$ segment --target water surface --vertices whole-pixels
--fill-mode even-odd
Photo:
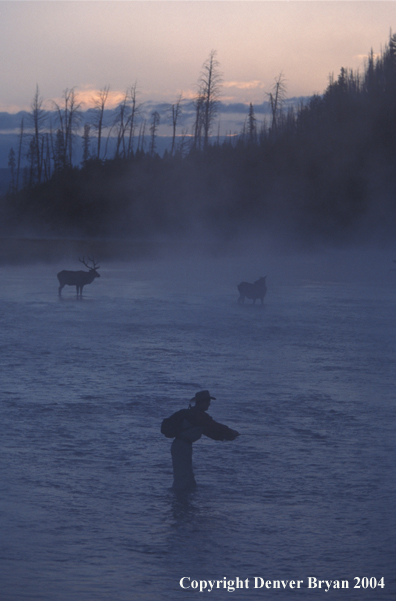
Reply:
[[[230,593],[240,599],[346,599],[354,601],[393,601],[395,597],[395,398],[394,394],[396,281],[379,275],[375,282],[359,278],[323,276],[319,258],[306,260],[291,277],[290,262],[266,263],[267,274],[235,258],[102,264],[101,278],[85,288],[83,300],[77,300],[73,289],[66,287],[60,300],[57,295],[56,271],[71,265],[48,265],[0,268],[1,394],[0,409],[1,463],[0,601],[173,601],[196,589],[183,590],[178,583],[183,576],[192,580],[249,580],[250,586]],[[236,442],[222,443],[203,438],[194,445],[194,464],[198,488],[192,495],[177,497],[171,491],[170,443],[159,431],[162,418],[182,407],[201,388],[208,388],[216,398],[208,412],[216,419],[242,432]],[[237,282],[267,275],[268,291],[264,306],[237,305]],[[303,579],[301,589],[271,590],[253,588],[254,576],[269,580]],[[309,576],[325,580],[348,580],[349,589],[324,591],[306,588]],[[354,589],[355,577],[385,579],[385,588]],[[225,599],[231,594],[224,588],[213,590],[210,598]]]

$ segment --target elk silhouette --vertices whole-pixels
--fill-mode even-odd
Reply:
[[[57,276],[60,285],[58,291],[60,297],[62,289],[65,285],[76,286],[77,297],[82,295],[83,287],[87,284],[92,283],[94,279],[100,276],[97,270],[101,267],[96,264],[94,260],[88,257],[88,260],[92,263],[92,267],[85,262],[85,257],[79,259],[90,271],[73,271],[63,270],[58,273]]]
[[[266,282],[266,276],[264,276],[255,281],[254,283],[242,282],[237,286],[240,296],[238,299],[238,303],[244,303],[245,297],[253,300],[253,305],[257,299],[261,299],[262,305],[267,291]]]

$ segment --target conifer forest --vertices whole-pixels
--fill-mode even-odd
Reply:
[[[19,148],[11,148],[9,153],[10,187],[0,202],[2,235],[73,236],[96,238],[152,239],[156,237],[183,238],[205,235],[226,241],[250,234],[279,236],[301,243],[327,242],[333,244],[361,242],[393,244],[396,224],[396,35],[391,34],[379,57],[370,52],[362,73],[342,67],[337,75],[329,76],[328,86],[322,94],[315,94],[299,104],[285,108],[287,90],[283,74],[279,75],[268,97],[270,112],[264,122],[257,119],[253,105],[247,106],[243,130],[227,136],[217,136],[217,107],[221,92],[221,76],[215,51],[204,63],[194,102],[194,125],[187,131],[182,131],[178,121],[182,107],[180,99],[172,106],[172,133],[169,147],[161,156],[157,151],[159,113],[153,113],[150,122],[137,124],[136,88],[130,88],[118,108],[110,130],[113,142],[111,157],[104,151],[107,141],[103,119],[108,87],[103,88],[91,113],[92,121],[81,127],[79,99],[73,90],[65,92],[63,104],[55,107],[56,122],[50,122],[37,89],[29,115],[29,123],[21,123]],[[74,156],[76,146],[81,148],[82,159],[77,165]]]

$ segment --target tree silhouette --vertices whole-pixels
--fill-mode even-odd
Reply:
[[[95,115],[93,123],[93,127],[97,132],[97,158],[100,159],[101,157],[101,144],[102,136],[104,125],[104,115],[105,107],[107,102],[110,86],[106,85],[103,89],[102,88],[94,99],[94,109]]]
[[[43,134],[42,131],[47,117],[46,113],[42,107],[43,105],[43,100],[40,96],[38,84],[35,93],[31,106],[30,118],[32,122],[34,132],[31,138],[29,147],[30,169],[30,184],[31,186],[36,179],[39,184],[41,182],[42,170],[42,138]]]
[[[66,89],[63,94],[63,106],[62,106],[55,102],[54,103],[57,112],[59,128],[58,131],[63,138],[62,144],[60,146],[60,140],[57,141],[58,147],[61,146],[63,151],[63,156],[57,156],[58,168],[63,164],[63,168],[73,165],[73,140],[81,119],[81,110],[82,103],[78,102],[74,88],[70,90]]]
[[[180,116],[182,112],[181,104],[182,100],[182,94],[180,94],[177,99],[176,103],[172,104],[171,107],[172,129],[172,140],[170,152],[171,157],[174,153],[175,148],[176,132],[177,124]]]
[[[219,70],[219,64],[216,58],[217,52],[212,50],[208,58],[203,65],[201,75],[199,81],[199,89],[197,97],[197,104],[199,116],[202,120],[203,138],[204,150],[208,150],[209,136],[216,116],[222,79],[222,76]]]
[[[159,122],[160,124],[160,116],[158,112],[154,111],[152,114],[152,123],[150,127],[151,140],[150,145],[150,156],[154,156],[156,149],[156,138]]]
[[[287,88],[286,89],[285,78],[281,72],[275,80],[272,90],[272,92],[268,93],[272,116],[272,123],[271,128],[273,132],[275,132],[279,124],[280,117],[282,113],[283,105],[286,98]]]

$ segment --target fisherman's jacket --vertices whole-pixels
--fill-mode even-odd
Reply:
[[[182,428],[182,432],[176,438],[184,439],[188,431],[188,425],[195,430],[199,428],[202,434],[212,439],[221,441],[226,440],[234,440],[238,433],[227,426],[215,421],[213,418],[204,411],[194,407],[187,409],[183,409],[177,412],[177,415],[182,419],[182,423],[189,422]],[[196,440],[201,436],[198,436],[194,439]]]

